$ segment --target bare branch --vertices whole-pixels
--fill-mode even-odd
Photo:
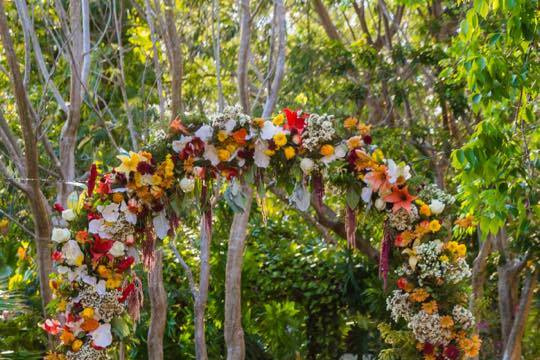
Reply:
[[[23,224],[20,221],[10,214],[4,211],[0,208],[0,213],[2,214],[9,219],[14,223],[29,236],[32,238],[34,237],[35,233]]]
[[[218,0],[213,0],[212,7],[212,29],[214,57],[215,61],[216,73],[217,86],[218,94],[218,110],[221,112],[224,108],[224,102],[223,87],[221,77],[221,58],[220,33],[221,29],[220,16],[220,8]],[[213,28],[215,23],[215,29]]]
[[[249,91],[248,68],[250,45],[250,35],[251,31],[250,26],[250,0],[241,0],[240,5],[240,41],[237,73],[238,79],[238,88],[240,104],[241,104],[243,109],[246,113],[250,110],[249,101]]]
[[[169,41],[165,43],[170,47],[168,52],[169,56],[171,83],[171,111],[173,117],[180,116],[183,114],[182,94],[183,72],[183,58],[180,37],[176,28],[175,19],[174,2],[170,0],[165,0],[165,19],[166,31]]]
[[[321,24],[330,39],[341,42],[341,37],[336,27],[331,19],[327,9],[321,0],[312,0],[313,4],[321,22]]]
[[[277,101],[278,92],[280,89],[285,70],[286,42],[286,23],[285,8],[282,0],[275,0],[275,12],[276,22],[278,29],[278,44],[276,66],[272,83],[263,111],[263,117],[267,117],[270,116],[274,109]]]
[[[44,86],[49,87],[59,106],[67,115],[68,109],[67,104],[61,95],[58,89],[52,80],[52,76],[47,68],[39,42],[33,25],[29,17],[27,4],[25,0],[15,0],[15,2],[24,31],[27,32],[30,37],[33,48],[36,61],[42,77],[44,81]]]
[[[179,252],[174,242],[175,241],[170,241],[169,246],[173,252],[176,258],[184,270],[188,279],[190,290],[194,299],[198,298],[198,291],[193,275],[191,268],[189,267]]]

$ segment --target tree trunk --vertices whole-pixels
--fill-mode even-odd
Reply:
[[[224,329],[227,352],[227,360],[243,360],[245,357],[245,351],[244,334],[242,326],[241,305],[241,277],[244,247],[246,236],[253,195],[253,191],[250,185],[244,185],[241,191],[245,193],[247,197],[245,208],[242,213],[236,213],[234,216],[229,238],[227,257],[225,287],[225,327]]]
[[[211,232],[211,216],[204,214],[201,223],[201,234],[200,257],[201,258],[199,284],[199,289],[196,297],[194,300],[195,324],[195,338],[196,360],[206,360],[208,359],[205,335],[205,311],[207,306],[209,285],[210,267],[210,247],[212,235]]]
[[[533,273],[528,275],[524,282],[518,307],[517,307],[514,320],[505,348],[503,356],[503,360],[517,360],[521,359],[521,353],[522,351],[521,342],[525,329],[526,321],[530,310],[535,287],[536,287],[538,274],[538,270]]]
[[[148,345],[148,358],[154,360],[163,360],[163,339],[165,330],[167,310],[167,297],[163,283],[163,276],[162,272],[163,262],[163,254],[162,250],[157,250],[155,253],[155,263],[153,267],[148,273],[148,288],[151,310],[151,315],[147,341]]]

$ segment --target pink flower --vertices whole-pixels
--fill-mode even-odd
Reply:
[[[387,168],[384,166],[378,166],[378,167],[369,172],[365,175],[364,180],[372,189],[374,191],[378,191],[381,193],[383,193],[390,189],[390,184],[388,180]]]
[[[391,194],[384,197],[385,201],[393,204],[392,212],[397,212],[401,208],[402,208],[409,212],[411,211],[411,204],[417,197],[412,195],[408,192],[408,188],[406,186],[402,188],[396,187],[393,188],[393,192]]]
[[[43,329],[48,333],[53,335],[57,335],[59,333],[61,326],[60,322],[58,320],[48,319],[44,323],[39,325],[42,329]]]

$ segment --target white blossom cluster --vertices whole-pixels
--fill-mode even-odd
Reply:
[[[471,329],[474,325],[475,322],[473,314],[467,309],[464,307],[460,305],[455,305],[452,311],[452,315],[454,319],[462,328],[466,330]]]
[[[425,201],[429,203],[436,200],[446,205],[452,205],[455,201],[455,197],[449,194],[442,190],[435,184],[428,184],[420,190],[418,196]]]
[[[110,358],[107,355],[107,350],[99,350],[92,347],[90,343],[86,342],[79,351],[75,352],[69,351],[65,354],[68,360],[106,360]]]
[[[386,301],[386,305],[387,310],[391,312],[391,316],[393,320],[397,322],[401,318],[409,322],[412,316],[413,310],[412,305],[408,299],[409,298],[409,294],[402,290],[394,290],[391,296],[388,297]]]
[[[438,313],[429,314],[422,310],[413,316],[408,324],[408,326],[413,332],[416,338],[419,342],[437,345],[445,345],[450,342],[452,335],[450,330],[441,327],[440,317]]]
[[[302,135],[302,145],[309,151],[318,151],[321,146],[331,141],[336,136],[336,131],[333,124],[334,118],[330,115],[323,115],[311,114],[306,122],[306,126]]]
[[[250,120],[249,116],[243,113],[242,108],[238,105],[233,106],[227,106],[223,111],[223,113],[217,112],[211,115],[210,114],[210,118],[211,124],[213,128],[223,129],[229,131],[231,131],[238,125],[245,127],[249,124]]]
[[[395,212],[391,211],[388,212],[388,219],[390,226],[400,231],[409,230],[412,228],[412,224],[419,218],[417,206],[411,204],[411,210],[410,212],[402,208]]]
[[[418,280],[420,286],[423,286],[424,281],[430,279],[443,279],[447,282],[453,284],[457,283],[462,280],[471,276],[471,271],[466,261],[462,258],[458,259],[455,263],[448,261],[447,262],[441,261],[440,256],[442,253],[444,248],[444,244],[438,240],[427,242],[415,247],[415,251],[418,258],[417,268],[419,273]]]

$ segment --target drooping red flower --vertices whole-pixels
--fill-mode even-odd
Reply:
[[[411,205],[413,201],[418,197],[416,196],[412,196],[409,192],[407,186],[401,188],[394,186],[391,194],[384,197],[385,201],[393,204],[392,212],[396,212],[402,208],[409,212],[411,211]]]
[[[93,193],[95,186],[97,175],[97,169],[96,164],[92,164],[90,170],[90,171],[89,177],[87,183],[88,191],[87,189],[88,195],[88,197],[91,197]]]
[[[59,212],[60,213],[65,210],[63,206],[59,203],[55,203],[53,207],[55,211]]]
[[[118,273],[122,273],[130,268],[131,266],[134,262],[134,258],[131,256],[129,256],[122,260],[117,264],[116,269]]]
[[[291,133],[296,133],[301,134],[306,126],[306,120],[310,115],[302,112],[300,116],[298,111],[294,111],[286,108],[282,111],[286,114],[287,123],[284,126],[285,129],[291,131]]]
[[[120,302],[124,302],[135,289],[135,287],[134,283],[130,283],[122,290],[122,294],[120,298],[118,298],[119,303]]]
[[[103,177],[100,180],[97,191],[100,195],[106,195],[111,193],[111,181],[109,176],[108,174]]]

